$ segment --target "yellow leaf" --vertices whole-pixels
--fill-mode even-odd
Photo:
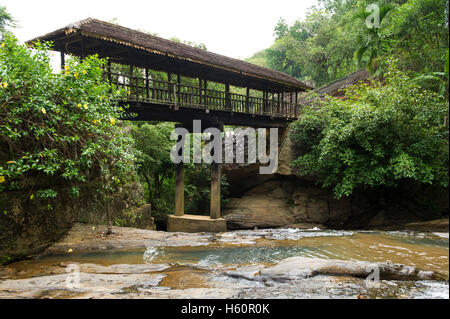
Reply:
[[[87,104],[85,104],[83,105],[84,109],[88,109],[88,108]]]
[[[30,196],[30,200],[33,200],[34,196],[34,194],[33,194]]]
[[[1,45],[2,49],[5,45],[5,43],[2,43]]]
[[[7,88],[8,84],[6,82],[2,82],[1,85],[3,88]]]
[[[5,182],[5,177],[4,176],[0,176],[0,184]]]
[[[10,161],[6,162],[6,164],[12,164],[16,162],[14,161]]]
[[[44,114],[46,114],[46,112],[45,108],[41,108],[41,112]]]
[[[77,107],[80,108],[83,106],[80,104],[78,104]]]
[[[82,72],[85,76],[87,72],[86,71],[86,70],[83,70]]]
[[[68,253],[70,253],[74,251],[72,249],[68,249]]]
[[[114,118],[110,118],[110,122],[113,126],[115,123],[115,119]]]

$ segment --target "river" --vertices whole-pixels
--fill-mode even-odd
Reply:
[[[449,298],[449,244],[448,233],[428,233],[405,231],[352,231],[277,229],[235,231],[217,234],[194,234],[133,230],[128,234],[117,228],[115,237],[108,238],[98,229],[86,236],[89,227],[80,225],[78,232],[74,232],[48,252],[34,258],[13,263],[0,270],[0,298],[251,298]],[[354,270],[361,265],[381,267],[381,278],[368,281],[366,274],[377,274],[375,270],[365,274]],[[401,264],[404,268],[392,278],[383,278],[385,263],[389,265]],[[406,272],[413,274],[417,277],[403,276]]]

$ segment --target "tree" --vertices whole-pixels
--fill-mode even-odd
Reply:
[[[372,66],[372,69],[376,69],[377,65],[374,61],[386,52],[385,45],[385,35],[383,34],[384,22],[388,14],[395,8],[395,4],[391,3],[378,2],[372,7],[360,7],[354,16],[356,19],[360,20],[361,28],[364,31],[359,34],[358,39],[359,47],[356,52],[356,56],[359,66]],[[375,20],[372,26],[366,25],[368,18],[370,21],[371,15],[376,15],[378,16]],[[373,8],[373,10],[368,10],[369,8]]]
[[[0,40],[2,36],[2,34],[7,30],[5,29],[9,26],[13,26],[15,25],[15,21],[11,15],[9,14],[4,6],[0,6]]]

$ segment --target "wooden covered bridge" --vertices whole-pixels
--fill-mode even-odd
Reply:
[[[89,18],[28,41],[29,45],[36,41],[52,41],[54,50],[61,52],[61,67],[64,68],[66,54],[71,54],[82,58],[96,53],[100,58],[108,58],[108,63],[105,67],[105,79],[115,84],[117,88],[126,88],[130,93],[126,99],[119,102],[130,106],[130,111],[137,114],[134,120],[178,122],[180,126],[189,128],[194,120],[202,120],[202,128],[215,127],[223,129],[223,125],[261,127],[284,127],[298,116],[300,107],[296,94],[311,89],[307,85],[284,73],[210,52],[205,50],[165,39],[96,19]],[[206,221],[205,225],[211,221],[220,219],[220,163],[213,163],[211,170],[211,199],[210,220]],[[179,164],[176,169],[176,185],[175,212],[176,216],[184,216],[184,166]],[[165,74],[163,78],[154,77],[155,71]],[[205,226],[206,230],[217,230],[213,227]],[[198,217],[198,225],[205,221]],[[204,230],[201,226],[194,230]],[[184,225],[181,230],[188,230]],[[173,230],[180,230],[176,226]]]

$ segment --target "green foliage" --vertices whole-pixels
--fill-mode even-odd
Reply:
[[[392,66],[387,73],[384,85],[375,81],[370,85],[362,84],[350,90],[347,95],[347,100],[328,98],[322,101],[318,100],[304,109],[302,115],[293,125],[292,137],[301,153],[292,165],[297,168],[300,175],[317,175],[323,187],[333,187],[336,197],[349,196],[356,188],[369,188],[379,186],[395,187],[399,182],[407,180],[419,183],[438,185],[448,187],[449,152],[448,135],[448,126],[444,126],[444,119],[448,117],[449,110],[446,100],[434,92],[423,90],[412,80]]]
[[[148,202],[151,203],[154,210],[166,213],[170,212],[172,208],[173,197],[169,197],[173,192],[173,182],[169,181],[173,177],[174,165],[170,158],[170,150],[173,144],[170,139],[170,135],[174,128],[174,123],[162,123],[154,125],[146,123],[132,127],[131,131],[135,146],[140,152],[137,162],[138,166],[138,172],[142,180],[146,185],[145,191]]]
[[[376,60],[385,53],[386,49],[385,43],[387,40],[384,33],[385,19],[391,11],[395,8],[395,4],[391,3],[385,3],[384,1],[380,1],[374,4],[378,6],[378,12],[379,26],[370,28],[365,25],[367,20],[374,12],[365,8],[367,7],[359,7],[355,13],[354,18],[359,20],[361,30],[364,30],[358,34],[357,40],[359,47],[356,52],[356,57],[359,67],[368,65],[375,69],[377,65],[373,65]]]
[[[0,5],[0,39],[1,39],[3,34],[6,30],[7,27],[11,26],[15,26],[15,21],[13,17],[9,14],[5,7]]]
[[[152,204],[152,210],[157,214],[168,214],[174,212],[174,195],[175,183],[174,170],[175,166],[170,157],[170,150],[176,142],[169,139],[174,127],[174,123],[161,123],[157,124],[139,123],[132,127],[131,131],[135,147],[139,150],[140,154],[137,161],[138,171],[142,181],[147,201]],[[210,165],[189,163],[191,164],[185,164],[185,210],[187,213],[200,214],[209,214],[210,186]],[[225,204],[228,192],[227,188],[228,184],[223,176],[221,180],[222,192],[222,203]]]
[[[417,77],[418,84],[425,88],[448,95],[448,82],[443,74],[449,44],[448,35],[448,0],[381,0],[377,2],[370,0],[319,0],[318,6],[310,8],[304,20],[299,20],[290,25],[281,17],[274,29],[275,40],[273,45],[249,58],[249,62],[275,69],[289,74],[316,87],[330,83],[362,67],[367,67],[382,76],[387,69],[386,61],[392,58],[398,60],[399,68],[413,77]],[[378,4],[380,23],[379,28],[368,28],[365,21],[373,11],[367,6]]]
[[[124,132],[119,119],[124,111],[114,102],[117,97],[126,93],[115,90],[102,79],[102,66],[105,62],[92,55],[81,62],[74,58],[69,60],[65,70],[55,74],[50,65],[49,44],[37,43],[33,50],[21,45],[11,34],[6,34],[0,50],[0,191],[21,191],[27,193],[30,200],[37,198],[49,200],[57,197],[61,185],[70,186],[71,194],[76,197],[79,193],[79,187],[90,180],[102,176],[107,176],[109,189],[100,191],[111,192],[125,182],[133,169],[135,156],[130,146],[134,142]]]
[[[211,174],[210,165],[206,164],[191,164],[186,171],[185,200],[185,212],[193,214],[203,214],[208,215],[210,211],[210,178]],[[222,174],[221,179],[221,202],[222,208],[228,201],[229,192],[228,189],[229,184],[226,179],[226,176]]]

